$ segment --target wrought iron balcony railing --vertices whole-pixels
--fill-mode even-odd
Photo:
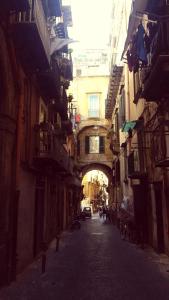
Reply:
[[[142,82],[142,96],[148,101],[157,101],[163,97],[169,94],[169,87],[168,83],[169,77],[169,37],[168,39],[169,33],[169,18],[164,16],[160,20],[155,33],[151,41],[150,46],[150,52],[148,55],[148,65],[141,70]]]
[[[151,151],[154,162],[156,167],[169,167],[169,123],[168,125],[160,124],[153,132],[152,136]]]
[[[60,71],[56,61],[51,59],[51,62],[50,69],[39,72],[37,72],[37,76],[38,82],[42,95],[48,100],[55,99],[56,106],[59,107],[61,106],[60,93],[60,88],[61,84],[60,77]]]
[[[30,8],[24,12],[20,12],[16,13],[15,18],[11,20],[14,30],[14,37],[17,43],[17,48],[20,52],[20,55],[23,59],[25,63],[29,63],[29,65],[33,65],[35,69],[43,70],[45,68],[49,68],[50,62],[50,45],[51,45],[49,32],[48,30],[46,18],[44,12],[43,6],[41,0],[30,0]]]
[[[141,174],[142,174],[141,170],[140,165],[139,153],[138,150],[136,150],[132,151],[129,155],[127,160],[128,164],[128,177],[133,178],[140,178]]]
[[[27,10],[30,6],[30,1],[28,0],[8,0],[4,1],[1,1],[0,6],[0,11],[6,11],[4,12],[15,11],[23,11]]]
[[[59,172],[64,172],[69,174],[73,174],[73,170],[74,164],[73,160],[69,157],[68,153],[61,142],[61,140],[62,139],[58,138],[57,132],[55,135],[55,130],[53,126],[52,125],[48,123],[43,123],[45,124],[38,125],[35,127],[36,139],[35,156],[35,160],[38,160],[42,166],[46,163],[54,168],[54,170],[58,171]]]

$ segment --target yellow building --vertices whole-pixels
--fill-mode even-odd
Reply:
[[[90,50],[83,51],[83,56],[77,56],[74,58],[75,76],[73,81],[69,90],[73,95],[73,103],[77,108],[75,121],[76,125],[77,147],[77,161],[82,171],[82,175],[91,170],[102,170],[110,180],[111,175],[112,159],[112,154],[109,145],[109,141],[107,137],[109,125],[109,121],[105,119],[105,100],[107,96],[107,88],[109,80],[108,71],[108,54],[102,50],[98,51]]]

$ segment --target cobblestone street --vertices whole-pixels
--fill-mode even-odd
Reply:
[[[169,300],[169,287],[168,258],[165,256],[159,256],[149,250],[143,250],[136,246],[126,241],[121,240],[118,230],[111,224],[106,224],[96,216],[89,220],[82,222],[81,230],[77,230],[72,232],[66,232],[62,234],[59,251],[55,253],[55,243],[51,244],[47,257],[46,273],[41,274],[41,262],[40,260],[31,265],[23,274],[18,277],[17,282],[12,283],[9,287],[2,289],[0,293],[0,300],[89,300],[93,299],[104,300]]]

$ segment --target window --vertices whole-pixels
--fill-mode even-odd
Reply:
[[[99,95],[97,94],[92,94],[88,96],[88,117],[94,118],[99,117]]]
[[[97,154],[101,154],[105,152],[105,137],[103,136],[86,136],[85,139],[85,153],[87,154],[95,154],[93,153]]]
[[[99,153],[99,136],[90,136],[89,139],[89,153]]]

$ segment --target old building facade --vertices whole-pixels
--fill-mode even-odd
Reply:
[[[168,157],[169,138],[168,131],[168,66],[169,59],[168,54],[168,42],[166,38],[168,31],[168,5],[166,1],[135,1],[132,6],[126,39],[122,56],[127,63],[124,65],[122,74],[123,78],[119,85],[114,98],[111,98],[114,104],[111,114],[113,124],[116,125],[116,118],[118,125],[114,129],[112,133],[113,152],[117,143],[119,146],[114,162],[119,161],[119,165],[120,175],[114,171],[115,183],[119,177],[119,187],[113,186],[117,193],[118,187],[121,191],[121,198],[117,200],[120,206],[120,201],[125,200],[130,214],[134,216],[136,222],[140,227],[144,236],[144,240],[158,251],[169,253],[168,216],[168,193],[169,189],[168,166],[169,166]]]
[[[73,79],[71,54],[65,41],[68,40],[66,22],[63,17],[63,8],[60,1],[45,1],[37,0],[25,1],[8,1],[0,4],[0,14],[1,18],[0,31],[1,40],[0,53],[0,74],[1,78],[0,93],[0,195],[0,285],[7,284],[42,252],[47,249],[49,244],[62,230],[68,226],[79,205],[81,190],[81,183],[79,179],[79,172],[74,163],[75,153],[73,127],[73,112],[70,105],[71,99],[67,92],[69,82]]]

